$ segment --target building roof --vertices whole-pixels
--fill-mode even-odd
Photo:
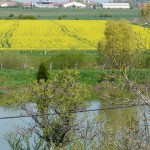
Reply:
[[[23,6],[26,7],[27,7],[31,6],[31,2],[23,2]]]
[[[2,7],[9,6],[15,6],[16,4],[16,2],[11,1],[9,2],[0,2],[0,6],[4,6]]]
[[[109,6],[107,5],[112,6],[130,6],[130,4],[128,3],[102,3],[103,6]]]

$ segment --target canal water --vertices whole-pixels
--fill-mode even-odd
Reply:
[[[88,115],[88,119],[90,119],[94,118],[95,115],[102,116],[103,116],[104,120],[108,122],[108,123],[112,121],[113,121],[114,124],[121,123],[121,125],[127,127],[129,126],[128,121],[129,123],[129,120],[133,119],[139,122],[138,125],[141,126],[143,125],[143,121],[140,116],[140,112],[142,109],[138,107],[133,107],[129,108],[111,109],[105,110],[100,110],[93,112],[89,112]],[[18,128],[23,127],[27,127],[27,123],[31,123],[31,118],[16,118],[14,119],[1,119],[0,122],[0,149],[3,150],[10,150],[9,144],[7,142],[4,137],[5,137],[6,134],[10,132],[15,132]],[[13,108],[0,107],[0,117],[4,117],[15,116],[23,115],[23,113],[21,110],[11,107]],[[111,106],[107,106],[98,100],[94,100],[89,102],[88,101],[89,105],[88,109],[101,109],[106,108]],[[148,113],[145,115],[149,115],[149,112],[145,112]]]

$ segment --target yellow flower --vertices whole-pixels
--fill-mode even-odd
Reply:
[[[0,50],[55,50],[96,50],[98,41],[103,38],[104,34],[105,27],[106,21],[100,20],[102,21],[96,20],[0,20]],[[150,44],[150,41],[149,30],[139,26],[133,26],[138,35],[140,33],[142,41],[142,45],[146,47],[144,48],[149,48]]]

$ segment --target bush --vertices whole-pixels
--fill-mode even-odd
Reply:
[[[112,15],[110,14],[104,13],[106,14],[101,14],[97,17],[112,17]]]
[[[77,67],[77,68],[81,68],[85,65],[86,61],[86,57],[84,53],[82,52],[68,52],[64,51],[66,52],[62,52],[54,54],[53,55],[47,62],[47,64],[48,66],[51,62],[54,69],[69,69]]]
[[[11,13],[9,16],[10,17],[14,17],[14,14]]]
[[[58,16],[58,20],[62,20],[62,17],[60,16]]]
[[[104,14],[104,17],[113,17],[109,14]]]
[[[100,14],[99,17],[104,17],[104,15],[102,14]]]
[[[96,9],[96,5],[93,5],[93,9]]]
[[[20,14],[18,17],[18,19],[25,19],[29,20],[27,19],[31,20],[35,20],[37,18],[34,16],[30,15],[26,15]]]
[[[62,17],[67,17],[67,15],[65,14],[63,14]]]
[[[37,73],[37,80],[38,82],[43,79],[45,80],[45,83],[48,79],[48,72],[46,67],[44,63],[42,63],[39,65],[39,69]]]
[[[146,50],[146,51],[140,53],[139,55],[139,59],[137,60],[138,62],[137,61],[138,67],[139,68],[150,68],[150,50]]]

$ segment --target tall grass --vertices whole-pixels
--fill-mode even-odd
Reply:
[[[0,60],[1,68],[5,68],[12,69],[12,68],[14,69],[18,68],[17,69],[21,68],[25,68],[27,67],[29,62],[25,56],[22,56],[17,53],[13,52],[7,52],[7,51],[1,55],[0,56]]]
[[[87,69],[106,69],[103,62],[103,58],[102,57],[98,55],[97,51],[92,51],[94,50],[88,51],[77,51],[74,50],[70,51],[46,51],[48,52],[42,51],[1,51],[0,54],[0,62],[1,68],[8,69],[37,69],[39,65],[41,62],[45,62],[47,66],[48,69],[64,69],[68,68]],[[130,65],[131,69],[149,69],[150,67],[150,50],[145,50],[147,51],[142,51],[135,55]]]
[[[67,69],[76,68],[80,69],[87,68],[91,68],[95,66],[96,64],[96,59],[88,55],[87,55],[83,52],[66,51],[62,51],[62,52],[57,53],[52,56],[48,59],[46,63],[47,63],[47,66],[51,64],[52,64],[52,68],[55,69],[64,69],[69,68]]]

